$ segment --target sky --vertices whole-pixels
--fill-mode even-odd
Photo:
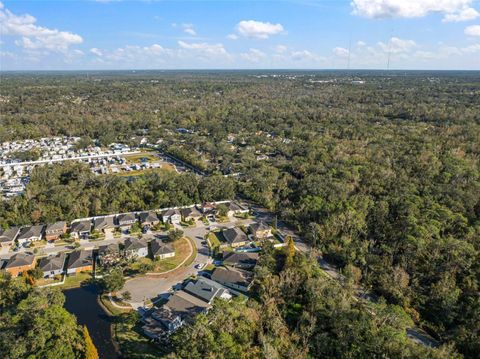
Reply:
[[[65,0],[50,1],[36,0],[0,0],[0,70],[104,70],[127,69],[401,69],[480,70],[480,0],[361,0],[221,1],[91,0],[87,1]]]

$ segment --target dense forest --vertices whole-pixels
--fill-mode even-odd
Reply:
[[[95,358],[95,356],[89,356],[89,350],[97,351],[92,344],[87,330],[77,325],[75,316],[69,313],[63,306],[65,298],[61,291],[55,288],[38,289],[33,288],[29,275],[13,278],[9,275],[0,272],[0,357],[9,359],[32,358],[63,358],[67,359],[82,358]]]
[[[185,203],[189,200],[232,196],[235,191],[271,209],[297,229],[332,262],[388,303],[402,309],[410,319],[425,328],[441,342],[454,344],[457,351],[468,358],[475,358],[480,350],[480,73],[421,72],[321,72],[117,73],[2,75],[0,111],[0,141],[56,135],[74,135],[99,140],[103,145],[117,140],[136,145],[143,136],[167,151],[209,172],[213,177],[198,179],[190,175],[149,175],[132,181],[116,178],[91,176],[79,167],[37,169],[25,196],[1,204],[0,219],[3,224],[25,223],[114,211]],[[333,308],[322,302],[308,301],[302,293],[301,311],[307,317],[317,305],[345,314],[346,318],[364,315],[355,308]],[[315,324],[305,346],[315,355],[336,357],[320,345],[322,329]],[[296,308],[280,308],[291,331],[288,312]],[[188,133],[178,132],[177,128],[190,129]],[[224,179],[220,174],[237,174]],[[363,357],[352,353],[343,357]]]

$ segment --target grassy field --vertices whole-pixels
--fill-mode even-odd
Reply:
[[[159,158],[153,153],[145,152],[141,152],[143,153],[128,155],[124,156],[124,157],[128,164],[137,164],[142,163],[142,159],[146,159],[146,162],[154,162],[159,160]]]
[[[189,243],[189,239],[185,238],[182,238],[172,243],[172,245],[175,251],[175,257],[155,261],[155,267],[154,272],[163,272],[174,269],[188,257],[192,254],[191,249]],[[196,247],[193,245],[193,250]]]
[[[160,170],[175,171],[175,169],[173,165],[169,163],[162,163],[160,168],[152,169],[140,170],[136,170],[132,171],[115,173],[114,175],[124,177],[137,176],[144,175],[148,173],[150,173],[159,172]]]
[[[90,272],[82,272],[72,276],[67,276],[63,285],[58,286],[58,288],[63,289],[61,290],[80,287],[83,282],[87,281],[92,279],[92,273]]]

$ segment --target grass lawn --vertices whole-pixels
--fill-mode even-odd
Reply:
[[[207,237],[207,242],[208,242],[210,247],[212,250],[221,246],[222,243],[220,241],[219,236],[223,236],[220,232],[216,233],[210,232]]]
[[[63,285],[57,286],[63,290],[65,289],[69,289],[79,287],[81,286],[82,282],[87,281],[92,279],[92,273],[90,272],[82,272],[72,276],[67,276]]]
[[[111,314],[115,316],[121,314],[130,312],[133,309],[124,309],[115,307],[111,302],[108,297],[108,295],[101,295],[100,297],[100,301],[101,303],[107,310]]]
[[[62,280],[62,276],[56,276],[53,278],[41,278],[35,281],[35,286],[42,286],[56,283],[60,283]]]
[[[160,167],[161,168],[154,168],[142,170],[124,171],[116,173],[113,175],[124,177],[137,176],[144,175],[148,173],[160,172],[161,170],[174,171],[175,169],[173,165],[169,163],[162,163]]]
[[[120,346],[120,349],[124,357],[129,358],[143,358],[150,359],[162,357],[165,353],[161,351],[161,346],[155,344],[149,339],[141,334],[141,327],[138,325],[132,325],[125,323],[118,323],[114,325],[114,334],[116,340]]]
[[[172,245],[175,251],[175,255],[174,257],[161,260],[157,260],[154,262],[155,266],[154,272],[163,272],[174,269],[188,257],[191,255],[191,250],[189,244],[189,239],[184,237],[172,243]],[[195,247],[190,241],[190,244],[194,250],[193,251],[195,255]]]
[[[142,152],[143,153],[128,155],[124,156],[124,157],[128,164],[142,163],[142,159],[146,159],[146,162],[152,162],[157,161],[160,159],[152,153]]]

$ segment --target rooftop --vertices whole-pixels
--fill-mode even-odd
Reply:
[[[237,227],[233,227],[233,228],[224,229],[222,233],[224,237],[229,244],[240,243],[248,241],[248,237],[247,236],[241,229]]]
[[[66,256],[65,253],[61,252],[54,256],[50,256],[42,258],[39,263],[39,267],[41,270],[45,272],[50,271],[62,270],[65,263]]]
[[[93,258],[92,251],[90,250],[82,250],[78,251],[75,251],[71,253],[69,258],[67,267],[70,269],[73,268],[77,268],[82,267],[89,266],[93,265]]]
[[[14,268],[23,266],[32,265],[36,257],[32,254],[26,253],[18,253],[14,255],[13,255],[8,262],[5,268],[7,269],[10,268]]]

